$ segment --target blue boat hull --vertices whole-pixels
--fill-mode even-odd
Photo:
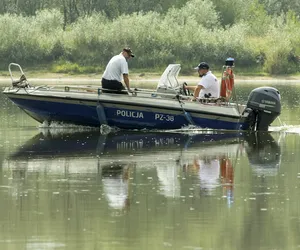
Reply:
[[[191,97],[185,91],[185,87],[179,85],[177,77],[181,67],[177,64],[169,64],[159,80],[156,90],[146,89],[135,89],[130,93],[124,90],[120,92],[89,86],[40,86],[34,87],[29,84],[20,65],[12,63],[8,66],[12,82],[12,87],[8,87],[3,91],[15,104],[40,123],[62,122],[71,124],[98,127],[104,124],[125,129],[179,129],[190,125],[202,128],[229,130],[248,130],[267,131],[269,126],[281,112],[280,94],[277,89],[269,87],[257,88],[251,91],[246,105],[241,105],[237,103],[235,95],[232,95],[232,88],[228,93],[227,85],[221,84],[222,90],[219,98],[197,98],[193,103]],[[22,76],[16,81],[12,75],[11,66],[18,67]],[[230,70],[233,81],[232,62],[225,67]]]
[[[54,121],[72,124],[90,126],[100,126],[104,124],[126,129],[178,129],[189,125],[193,125],[204,128],[235,130],[247,129],[247,124],[236,117],[231,118],[218,116],[211,114],[187,112],[182,109],[169,109],[165,107],[160,109],[152,107],[142,107],[133,103],[127,104],[105,103],[101,103],[96,100],[91,101],[83,100],[74,100],[64,99],[58,100],[58,98],[45,100],[30,98],[22,98],[15,96],[8,96],[12,101],[29,115],[41,123],[45,121]]]

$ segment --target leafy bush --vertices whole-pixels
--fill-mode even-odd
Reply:
[[[290,11],[279,16],[270,16],[263,5],[257,0],[246,4],[241,0],[234,0],[238,5],[247,8],[242,10],[243,16],[237,16],[237,10],[233,11],[236,22],[225,27],[221,21],[221,13],[223,19],[226,12],[222,13],[218,12],[215,4],[216,0],[190,0],[180,8],[172,8],[165,12],[140,12],[127,15],[123,14],[110,19],[103,13],[93,13],[88,16],[80,16],[77,21],[65,27],[64,15],[60,11],[53,9],[39,11],[33,16],[28,17],[14,14],[8,14],[0,15],[0,55],[2,59],[1,64],[7,66],[11,61],[28,65],[53,64],[54,72],[65,72],[80,73],[95,70],[103,70],[111,57],[121,52],[123,47],[130,46],[137,56],[129,62],[131,68],[142,69],[165,68],[168,63],[178,63],[182,64],[183,71],[187,72],[201,61],[206,61],[214,67],[220,67],[228,56],[236,58],[236,63],[239,67],[255,69],[259,67],[268,73],[273,74],[294,73],[299,71],[300,39],[300,33],[295,31],[300,29],[299,19],[295,13]],[[229,3],[222,1],[229,9]]]

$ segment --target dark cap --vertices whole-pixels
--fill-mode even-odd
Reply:
[[[135,56],[132,51],[129,47],[127,47],[122,50],[126,52],[132,57],[136,57]]]
[[[193,69],[198,69],[196,70],[201,69],[209,69],[209,65],[205,62],[201,62],[198,66]]]

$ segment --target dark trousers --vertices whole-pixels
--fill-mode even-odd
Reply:
[[[101,81],[102,85],[102,88],[106,90],[102,90],[103,93],[116,93],[120,94],[120,93],[124,94],[128,94],[121,91],[125,89],[122,83],[116,80],[108,80],[104,78],[103,77]],[[110,91],[111,90],[113,91]]]

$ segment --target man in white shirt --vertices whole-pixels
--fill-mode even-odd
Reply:
[[[194,101],[198,98],[218,98],[220,94],[220,85],[216,77],[209,69],[209,65],[205,62],[201,62],[195,69],[199,70],[198,71],[199,77],[201,77],[201,79],[197,86],[185,86],[186,89],[193,90],[194,92],[192,101],[193,100]]]
[[[129,48],[124,48],[122,52],[120,54],[113,57],[109,61],[103,74],[101,82],[102,82],[102,88],[112,90],[114,91],[111,91],[103,90],[103,92],[108,92],[115,93],[119,91],[121,91],[125,89],[122,83],[122,75],[125,84],[128,91],[131,92],[130,88],[129,79],[128,75],[129,75],[128,65],[127,61],[132,57],[134,57],[134,55],[131,49]]]

